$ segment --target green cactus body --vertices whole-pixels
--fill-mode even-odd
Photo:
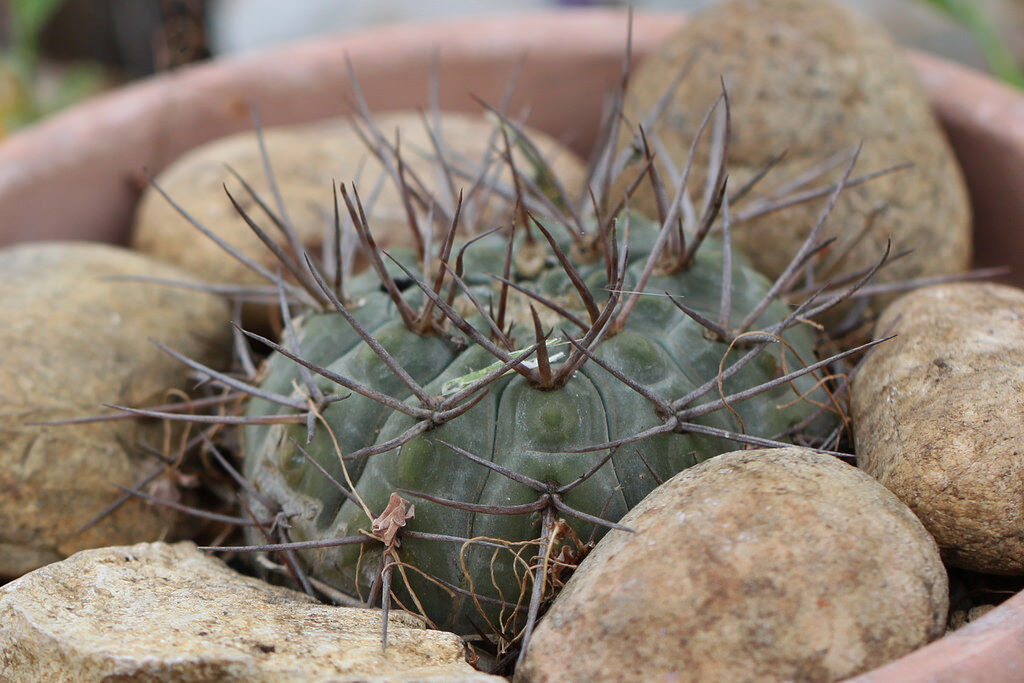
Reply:
[[[302,423],[247,427],[245,470],[259,491],[282,505],[292,541],[311,541],[351,536],[370,531],[371,519],[308,462],[295,444],[301,444],[338,482],[351,483],[368,508],[379,515],[393,492],[413,491],[478,505],[515,506],[537,501],[539,492],[457,454],[442,441],[552,487],[567,485],[599,464],[610,451],[572,452],[640,433],[666,422],[654,403],[590,360],[557,389],[539,389],[511,371],[493,384],[467,413],[424,432],[392,450],[341,464],[334,439],[344,455],[393,438],[415,425],[416,419],[357,394],[322,411],[330,430],[318,428],[308,446]],[[398,551],[407,581],[425,612],[436,626],[470,634],[473,622],[499,627],[527,603],[520,594],[534,550],[513,554],[541,535],[542,513],[511,515],[464,510],[419,498],[406,529],[455,537],[496,539],[492,545],[403,537]],[[651,277],[637,304],[622,329],[603,338],[594,355],[664,400],[671,402],[718,375],[724,355],[734,360],[748,349],[717,341],[661,293],[677,294],[689,307],[710,317],[718,317],[723,275],[722,246],[708,240],[685,271]],[[735,446],[728,441],[699,434],[669,432],[620,446],[605,465],[561,498],[566,506],[613,522],[650,492],[659,480]],[[362,276],[350,289],[351,312],[431,396],[441,396],[445,383],[494,364],[495,357],[457,330],[423,335],[408,329],[396,315],[394,303],[371,276]],[[420,404],[338,313],[318,313],[298,319],[299,355],[411,405]],[[742,403],[698,417],[694,423],[767,437],[782,434],[818,409],[793,392],[816,394],[816,377],[806,375]],[[381,544],[307,549],[298,554],[310,575],[354,595],[367,595],[381,564]],[[764,351],[721,386],[725,394],[756,386],[814,360],[813,335],[804,325],[786,331],[787,350]],[[479,241],[466,251],[465,280],[483,302],[498,290],[489,274],[502,272],[505,240],[496,236]],[[584,317],[583,307],[568,277],[553,259],[536,277],[516,280]],[[735,254],[732,269],[732,309],[740,318],[764,296],[771,284]],[[623,288],[635,286],[657,235],[657,226],[634,217],[631,226],[629,269]],[[297,365],[275,354],[262,386],[284,394],[299,386]],[[576,264],[595,299],[609,298],[605,263]],[[536,342],[528,307],[518,298],[510,307],[528,311],[513,318],[516,349]],[[767,308],[753,329],[765,329],[791,312],[777,301]],[[574,332],[571,323],[548,312],[543,325],[557,337]],[[576,518],[564,518],[584,541],[604,529]],[[265,415],[285,409],[254,399],[249,415]],[[406,607],[416,610],[413,597],[404,586],[395,593]],[[465,316],[478,330],[488,332],[481,315]],[[326,379],[316,378],[326,394],[342,391]],[[414,286],[405,292],[411,301],[424,301]],[[549,350],[569,354],[567,345]],[[452,587],[441,587],[424,573]]]

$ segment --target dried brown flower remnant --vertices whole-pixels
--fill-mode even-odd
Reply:
[[[400,541],[397,536],[400,530],[405,526],[407,521],[415,516],[415,507],[397,493],[392,491],[388,504],[385,509],[372,523],[372,530],[374,534],[379,536],[388,547],[400,548]]]

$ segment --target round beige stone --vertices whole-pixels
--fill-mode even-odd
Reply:
[[[746,450],[721,455],[682,472],[659,487],[620,521],[636,532],[611,531],[585,559],[539,625],[516,678],[523,681],[598,680],[650,681],[787,680],[838,680],[872,668],[908,652],[943,633],[948,602],[947,578],[934,542],[913,514],[889,491],[847,463],[806,449],[793,447],[775,450]]]
[[[347,119],[335,119],[302,126],[269,128],[264,131],[265,143],[287,214],[306,248],[315,253],[333,239],[334,209],[331,181],[349,184],[357,178],[361,199],[368,205],[380,178],[384,178],[379,194],[366,219],[378,244],[384,247],[414,244],[398,189]],[[233,208],[223,189],[225,185],[244,210],[271,236],[283,242],[281,234],[227,168],[232,167],[276,213],[277,206],[265,172],[256,133],[246,132],[211,142],[182,156],[158,176],[156,183],[197,220],[246,255],[274,271],[278,266],[274,257]],[[266,281],[240,263],[189,224],[152,186],[144,193],[137,210],[132,242],[139,250],[176,265],[207,282],[254,285],[267,285]],[[446,195],[450,192],[439,171],[429,134],[419,112],[393,112],[374,116],[375,125],[393,143],[396,130],[400,132],[402,156],[410,177],[415,174],[435,194]],[[484,117],[460,113],[441,114],[443,149],[449,163],[464,168],[482,165],[492,141],[496,146],[490,157],[503,153],[502,137],[492,138],[496,126]],[[547,136],[531,130],[530,135],[573,197],[582,191],[585,169],[576,155]],[[510,204],[493,196],[489,205],[496,224],[508,223]],[[528,176],[534,172],[524,156],[516,152],[517,169]],[[456,177],[454,188],[468,191],[473,180]],[[506,170],[497,178],[511,189],[511,174]],[[344,203],[338,198],[343,217],[348,215]]]
[[[921,289],[901,297],[887,308],[875,326],[877,335],[899,335],[876,348],[855,377],[851,393],[856,447],[860,467],[883,483],[913,510],[936,539],[947,562],[970,570],[1004,574],[1024,574],[1024,377],[1024,290],[995,284],[959,283]]]
[[[880,211],[867,235],[853,247],[839,272],[851,272],[877,263],[891,237],[894,251],[913,250],[911,254],[886,266],[876,278],[881,283],[965,270],[971,259],[970,209],[962,174],[908,60],[877,25],[833,0],[729,0],[695,16],[637,69],[627,91],[627,114],[636,122],[653,107],[691,56],[694,63],[654,129],[677,167],[681,169],[704,114],[721,92],[723,78],[731,104],[732,121],[728,163],[730,189],[735,192],[776,156],[785,152],[785,158],[746,198],[732,206],[733,238],[763,272],[773,278],[782,272],[816,222],[826,201],[824,197],[750,220],[739,220],[747,209],[837,153],[850,152],[864,141],[853,177],[907,162],[914,166],[844,190],[821,236],[838,238],[826,254],[845,251],[876,209]],[[690,185],[695,201],[700,199],[707,170],[710,133],[698,149]],[[655,216],[654,194],[645,181],[633,205]],[[846,162],[802,189],[839,182]],[[636,170],[625,173],[623,184],[636,174]]]
[[[110,280],[126,276],[158,276],[187,280],[188,276],[177,269],[121,248],[89,243],[31,243],[0,250],[0,422],[0,576],[16,576],[86,547],[160,538],[175,519],[165,511],[132,500],[84,534],[76,531],[122,495],[115,485],[134,487],[161,464],[138,447],[142,441],[159,448],[163,438],[163,425],[127,420],[67,426],[39,426],[34,423],[107,413],[102,403],[136,406],[157,405],[172,399],[167,391],[188,387],[188,368],[156,347],[151,338],[207,365],[222,365],[231,348],[228,305],[213,295],[152,284]]]

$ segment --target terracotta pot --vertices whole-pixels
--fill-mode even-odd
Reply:
[[[33,239],[72,238],[124,242],[146,169],[155,172],[189,148],[213,138],[250,127],[249,103],[257,103],[265,124],[299,122],[345,113],[349,80],[344,57],[350,57],[370,105],[378,110],[425,106],[431,57],[440,46],[443,106],[449,109],[479,111],[469,93],[497,102],[507,77],[525,54],[526,59],[517,90],[517,104],[531,104],[530,123],[586,152],[594,139],[603,100],[618,78],[625,41],[624,13],[588,10],[388,28],[310,42],[263,53],[203,65],[160,76],[83,104],[16,135],[0,144],[0,244]],[[977,265],[1017,265],[1011,280],[1024,285],[1024,195],[1016,185],[1024,175],[1024,96],[972,71],[917,53],[912,58],[965,169],[974,207]],[[1020,680],[1024,673],[1024,594],[1019,594],[974,623],[902,659],[857,679],[866,681]],[[683,22],[679,15],[638,14],[634,23],[634,55],[640,59]]]

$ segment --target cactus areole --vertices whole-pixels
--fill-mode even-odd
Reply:
[[[261,388],[306,402],[314,399],[302,376],[308,369],[320,394],[349,396],[310,413],[317,424],[311,431],[305,422],[247,426],[245,473],[261,494],[281,505],[292,542],[352,539],[350,544],[297,550],[308,574],[364,600],[379,590],[382,561],[402,573],[395,595],[410,611],[421,609],[436,626],[471,634],[475,626],[503,633],[522,623],[537,562],[556,575],[560,558],[571,557],[672,474],[735,446],[727,438],[746,434],[779,438],[808,423],[823,399],[812,373],[777,381],[814,362],[813,336],[806,326],[787,330],[786,345],[756,353],[792,322],[791,308],[773,300],[747,327],[769,333],[744,336],[738,326],[767,296],[772,285],[739,255],[723,253],[722,243],[709,239],[689,257],[654,252],[662,226],[631,215],[611,233],[588,256],[535,223],[530,237],[491,234],[469,245],[452,245],[459,262],[427,274],[395,255],[379,277],[365,274],[350,283],[339,310],[300,316],[272,359]],[[401,519],[400,547],[364,542],[396,493],[412,504]],[[254,399],[249,416],[285,415],[300,410]],[[767,387],[748,401],[739,392]]]

